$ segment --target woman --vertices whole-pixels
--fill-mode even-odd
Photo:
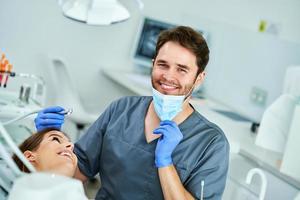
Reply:
[[[77,158],[73,151],[74,146],[69,139],[63,132],[51,129],[48,129],[41,132],[36,133],[31,136],[24,141],[19,147],[20,149],[28,160],[35,168],[37,171],[44,172],[49,172],[70,177],[74,176],[77,164]],[[22,172],[30,172],[19,159],[14,154],[13,158]]]
[[[39,199],[48,200],[58,199],[71,200],[87,200],[83,188],[81,181],[71,178],[74,176],[77,164],[77,158],[73,151],[73,143],[71,143],[69,139],[63,132],[51,129],[49,129],[34,134],[25,140],[19,147],[20,149],[28,160],[35,168],[37,172],[35,173],[29,173],[29,171],[21,161],[14,154],[13,159],[21,170],[28,173],[22,176],[15,181],[12,190],[10,191],[8,200],[41,200]],[[41,172],[47,172],[45,173],[39,173]]]

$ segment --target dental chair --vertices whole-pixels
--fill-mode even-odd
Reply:
[[[73,108],[73,113],[69,117],[70,120],[75,123],[79,134],[84,129],[86,125],[92,124],[101,114],[94,114],[88,113],[83,107],[79,95],[76,90],[73,84],[67,69],[65,62],[60,58],[54,57],[56,58],[51,58],[51,62],[53,69],[54,84],[55,91],[60,91],[57,93],[55,102],[56,104],[65,108]],[[77,135],[78,140],[79,135]]]

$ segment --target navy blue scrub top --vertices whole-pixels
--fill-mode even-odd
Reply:
[[[137,96],[133,97],[125,97],[113,102],[88,130],[78,141],[75,145],[74,151],[78,158],[78,165],[81,172],[88,177],[93,177],[99,172],[101,179],[101,187],[96,196],[96,200],[104,199],[125,200],[158,200],[163,199],[163,195],[160,183],[157,169],[154,163],[155,151],[157,140],[147,143],[144,131],[144,122],[148,107],[152,100],[152,97],[144,97]],[[174,151],[172,155],[173,162],[184,186],[195,198],[200,199],[201,191],[201,181],[204,180],[204,199],[211,199],[216,200],[221,199],[225,184],[228,167],[229,149],[229,144],[222,130],[206,119],[195,110],[186,120],[178,125],[183,134],[183,138]]]

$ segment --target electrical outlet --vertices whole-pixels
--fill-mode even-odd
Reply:
[[[266,104],[267,96],[267,91],[258,87],[253,87],[251,90],[250,94],[250,98],[251,102],[259,106],[264,106]]]

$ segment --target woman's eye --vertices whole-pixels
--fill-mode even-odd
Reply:
[[[59,138],[55,137],[54,138],[53,136],[52,141],[57,141],[59,144],[60,142]]]

